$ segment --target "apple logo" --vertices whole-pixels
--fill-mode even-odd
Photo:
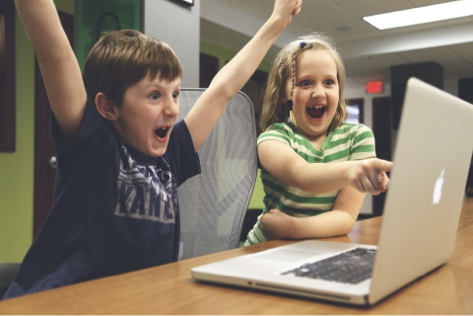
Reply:
[[[434,188],[433,197],[433,204],[435,205],[439,203],[441,198],[442,191],[442,187],[444,182],[444,174],[445,170],[442,170],[440,176],[436,181]]]

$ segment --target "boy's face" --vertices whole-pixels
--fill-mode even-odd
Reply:
[[[164,155],[167,148],[172,128],[179,113],[179,98],[181,77],[171,82],[160,80],[158,76],[153,79],[148,76],[126,90],[124,95],[122,107],[117,107],[119,118],[113,122],[115,129],[122,138],[129,146],[146,155],[152,157],[158,157]]]

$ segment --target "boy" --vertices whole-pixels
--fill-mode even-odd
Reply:
[[[35,49],[52,110],[51,132],[57,151],[58,168],[52,210],[25,258],[17,276],[4,297],[8,298],[70,284],[172,262],[177,259],[179,240],[179,211],[177,197],[177,187],[189,178],[201,172],[196,153],[210,133],[231,98],[239,91],[255,70],[274,41],[300,11],[302,0],[276,0],[273,13],[251,41],[218,73],[209,87],[183,121],[175,123],[179,110],[179,94],[182,71],[178,58],[167,44],[134,31],[118,31],[104,36],[93,48],[86,61],[82,79],[79,66],[62,28],[52,0],[16,0],[18,10],[29,37]]]

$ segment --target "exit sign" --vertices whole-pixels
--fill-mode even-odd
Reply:
[[[383,86],[383,82],[381,81],[369,81],[365,88],[368,94],[372,94],[381,93],[382,91]]]

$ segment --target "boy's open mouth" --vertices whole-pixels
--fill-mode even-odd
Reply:
[[[163,128],[158,128],[160,129],[155,130],[155,134],[160,138],[164,138],[166,135],[169,129],[169,127],[161,127]]]
[[[306,110],[309,115],[310,116],[315,119],[320,119],[323,115],[327,108],[326,106],[316,105],[318,106],[315,106],[307,107]]]

